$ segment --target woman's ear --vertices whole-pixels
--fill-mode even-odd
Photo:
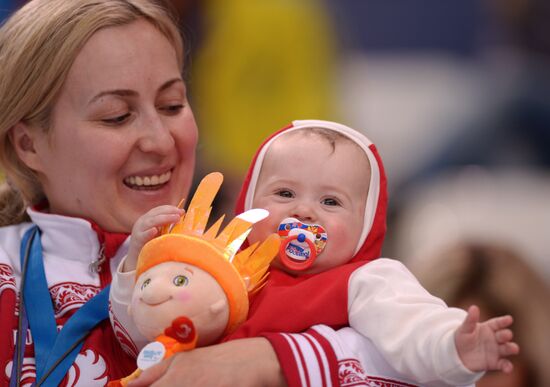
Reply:
[[[36,130],[31,129],[28,125],[22,122],[19,122],[9,130],[9,137],[19,158],[26,166],[35,171],[40,168],[40,164],[38,155],[36,151],[35,143],[36,139]]]

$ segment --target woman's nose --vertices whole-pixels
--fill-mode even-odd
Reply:
[[[140,150],[146,153],[157,153],[162,155],[166,155],[174,148],[175,142],[173,135],[169,128],[165,124],[158,114],[151,114],[146,120],[145,118],[142,124],[139,142],[139,146]]]

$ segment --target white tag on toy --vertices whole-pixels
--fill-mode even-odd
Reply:
[[[286,218],[280,224],[278,228],[278,235],[283,238],[279,253],[280,259],[283,265],[292,270],[306,270],[312,265],[317,257],[325,248],[327,241],[327,233],[321,225],[304,223],[294,218]]]
[[[137,365],[139,369],[144,370],[150,367],[159,363],[163,360],[166,350],[163,344],[157,341],[155,341],[146,345],[140,352],[137,359]]]

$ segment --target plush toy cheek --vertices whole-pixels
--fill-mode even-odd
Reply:
[[[174,294],[174,299],[180,302],[188,302],[193,299],[191,292],[190,293],[187,289],[183,289],[178,291],[177,291],[175,295]]]

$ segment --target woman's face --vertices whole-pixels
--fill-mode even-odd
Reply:
[[[181,76],[174,48],[162,34],[146,21],[138,20],[128,25],[101,29],[88,40],[72,65],[58,99],[53,108],[50,134],[38,136],[33,145],[40,162],[36,168],[52,213],[83,217],[93,220],[106,230],[129,232],[138,216],[155,206],[163,204],[176,204],[188,194],[193,174],[198,133],[192,111],[186,98],[186,88]]]

